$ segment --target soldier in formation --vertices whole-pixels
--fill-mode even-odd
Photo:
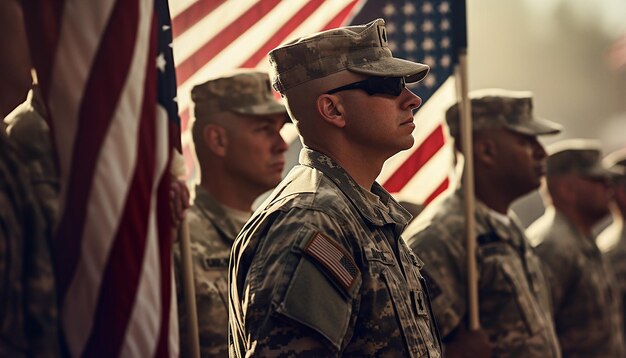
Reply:
[[[588,140],[571,139],[559,142],[550,147],[550,155],[547,161],[547,192],[545,196],[547,207],[545,214],[530,226],[527,232],[544,264],[551,281],[555,325],[564,356],[573,357],[621,357],[625,356],[620,292],[613,271],[608,262],[602,255],[595,242],[594,226],[607,216],[612,195],[610,184],[611,172],[601,164],[600,143]]]
[[[423,264],[405,244],[401,234],[411,216],[375,181],[386,159],[413,145],[413,112],[422,101],[404,85],[422,80],[428,72],[429,66],[391,57],[384,20],[379,19],[365,25],[339,28],[297,39],[270,51],[273,85],[285,98],[287,107],[303,141],[299,162],[250,219],[235,241],[230,262],[230,356],[381,356],[440,357],[441,349],[420,270]]]
[[[446,347],[446,355],[474,357],[484,356],[541,357],[560,357],[560,352],[552,320],[551,299],[548,283],[543,274],[539,259],[528,242],[518,221],[508,210],[513,201],[539,187],[543,175],[546,153],[536,136],[559,133],[561,126],[533,115],[531,93],[500,90],[482,90],[471,94],[475,191],[476,255],[478,275],[479,313],[482,331],[468,331],[467,282],[467,269],[463,191],[459,190],[442,203],[432,219],[407,240],[409,245],[425,263],[424,272],[431,292],[433,311]],[[460,144],[458,103],[447,110],[446,119],[458,150]]]
[[[203,357],[223,357],[228,355],[227,333],[228,329],[228,262],[232,244],[236,236],[251,215],[253,202],[259,195],[276,186],[280,181],[285,162],[284,153],[288,147],[279,133],[288,118],[286,108],[273,97],[267,73],[250,70],[240,70],[224,74],[194,87],[191,94],[195,105],[195,120],[192,130],[195,149],[201,173],[200,182],[195,189],[195,200],[188,214],[199,330],[200,352]],[[190,356],[186,309],[179,275],[177,279],[181,352],[183,356]],[[180,255],[177,248],[176,267],[180,269]]]

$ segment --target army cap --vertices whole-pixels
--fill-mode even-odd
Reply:
[[[247,69],[239,69],[224,74],[193,87],[191,94],[195,106],[194,113],[196,118],[201,118],[215,113],[228,111],[248,115],[264,115],[283,114],[287,117],[286,107],[276,100],[271,90],[268,73]]]
[[[500,89],[485,89],[473,91],[469,94],[471,104],[473,132],[493,128],[506,128],[515,132],[530,135],[539,135],[556,134],[560,132],[562,127],[556,123],[542,118],[536,117],[533,113],[532,93],[528,91],[515,91]],[[447,110],[446,119],[452,136],[458,138],[460,131],[460,125],[459,104],[457,103]]]
[[[561,175],[574,173],[585,177],[596,178],[610,178],[614,174],[602,164],[600,142],[594,140],[582,139],[567,139],[548,146],[547,151],[549,155],[546,161],[547,172],[546,176],[557,175]]]
[[[364,75],[379,77],[404,77],[407,83],[417,82],[423,79],[430,69],[427,65],[393,57],[388,45],[387,33],[384,20],[377,19],[365,25],[350,26],[333,29],[303,37],[277,47],[268,54],[272,70],[270,74],[274,88],[281,93],[300,84],[345,70]]]

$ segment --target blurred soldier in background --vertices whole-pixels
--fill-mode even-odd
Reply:
[[[625,223],[626,215],[626,148],[607,155],[603,162],[605,166],[614,172],[614,178],[612,182],[614,194],[614,205],[611,210],[613,219],[612,224],[599,234],[597,241],[599,247],[606,257],[615,273],[621,292],[623,319],[626,323],[626,313],[624,310],[624,303],[626,303],[626,227]]]
[[[201,172],[200,184],[196,186],[194,203],[188,215],[192,251],[201,352],[202,357],[226,357],[228,353],[227,335],[228,325],[228,264],[231,246],[236,236],[251,215],[253,202],[259,195],[276,186],[280,181],[285,162],[284,156],[287,146],[279,133],[288,118],[286,108],[276,101],[272,94],[268,74],[250,70],[239,70],[208,81],[193,88],[191,93],[195,106],[195,120],[192,130],[195,149]],[[186,311],[182,294],[181,280],[177,280],[182,356],[190,356]],[[180,268],[180,255],[176,254],[176,267]]]
[[[463,192],[459,190],[440,204],[431,222],[407,240],[409,245],[425,262],[425,275],[431,291],[434,313],[446,347],[446,356],[484,357],[491,356],[534,357],[561,357],[551,316],[551,303],[548,282],[544,277],[539,259],[532,250],[516,217],[508,211],[513,201],[539,187],[544,171],[545,151],[536,136],[559,133],[561,127],[555,123],[535,117],[532,112],[532,100],[530,92],[516,92],[501,90],[483,90],[470,93],[473,124],[473,147],[476,206],[475,213],[476,226],[479,308],[482,331],[468,331],[466,242]],[[460,150],[460,124],[459,105],[455,104],[445,114],[456,148]]]
[[[0,131],[0,285],[3,298],[0,303],[0,356],[7,357],[33,356],[40,357],[54,357],[60,355],[59,344],[59,330],[53,266],[50,253],[50,238],[47,234],[47,228],[32,187],[28,169],[22,164],[24,160],[21,156],[18,149],[6,135],[4,131]]]
[[[601,165],[600,144],[586,140],[567,140],[556,143],[550,148],[547,163],[547,178],[546,213],[528,228],[527,233],[544,263],[551,282],[554,307],[555,325],[564,356],[573,357],[621,357],[625,356],[620,294],[613,272],[597,247],[593,233],[593,227],[608,214],[612,191],[609,184],[610,172]]]
[[[305,146],[300,153],[299,165],[292,170],[250,220],[235,241],[230,264],[230,356],[243,357],[255,356],[360,357],[441,357],[441,349],[429,306],[429,300],[419,271],[423,263],[410,251],[400,236],[411,216],[375,180],[386,160],[399,151],[409,149],[413,143],[413,112],[422,101],[404,85],[422,80],[429,70],[428,66],[391,57],[384,20],[379,19],[365,25],[333,29],[295,40],[270,51],[273,85],[286,99],[288,108]]]
[[[59,184],[53,152],[49,128],[45,120],[46,110],[38,85],[34,83],[27,96],[27,100],[12,111],[4,120],[7,125],[7,133],[17,146],[23,156],[24,164],[28,169],[37,200],[39,201],[47,224],[47,232],[49,237],[53,237],[54,232],[58,219],[59,209],[58,205]]]

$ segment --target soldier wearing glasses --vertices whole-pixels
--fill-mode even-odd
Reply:
[[[289,113],[297,127],[304,145],[299,162],[248,222],[234,243],[230,264],[230,349],[233,356],[340,356],[441,356],[441,347],[430,311],[429,301],[420,271],[422,263],[406,245],[400,235],[411,216],[375,180],[386,160],[399,151],[409,149],[413,143],[413,112],[422,100],[404,86],[422,80],[428,72],[427,65],[394,58],[388,48],[384,20],[378,19],[366,25],[338,28],[295,40],[270,51],[273,85],[285,98]]]

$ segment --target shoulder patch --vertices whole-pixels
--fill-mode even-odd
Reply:
[[[316,232],[303,249],[303,252],[321,264],[336,280],[339,285],[349,292],[353,287],[359,276],[360,272],[353,259],[346,250],[335,243],[320,232]]]

